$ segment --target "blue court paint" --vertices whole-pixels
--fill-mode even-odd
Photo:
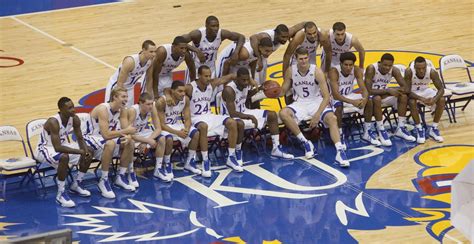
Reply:
[[[2,0],[0,7],[0,16],[6,16],[22,14],[39,12],[71,8],[102,4],[106,3],[119,2],[118,0]]]

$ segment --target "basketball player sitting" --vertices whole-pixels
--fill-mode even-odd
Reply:
[[[276,112],[267,110],[257,109],[250,109],[246,108],[245,103],[247,100],[250,87],[249,85],[250,79],[250,75],[247,68],[239,68],[237,72],[237,76],[235,80],[227,84],[224,89],[222,94],[223,102],[221,105],[221,113],[225,115],[229,115],[233,118],[243,120],[246,129],[253,129],[251,128],[263,129],[267,123],[270,132],[273,144],[273,148],[271,152],[271,156],[287,159],[293,159],[294,156],[285,152],[280,144],[279,139],[278,116]]]
[[[409,104],[415,124],[418,143],[425,143],[425,132],[420,122],[420,118],[417,103],[423,104],[427,106],[431,106],[431,111],[434,111],[433,124],[428,129],[428,135],[436,141],[439,142],[443,142],[444,140],[439,131],[438,125],[445,107],[444,88],[440,79],[439,75],[435,69],[427,65],[427,61],[423,57],[419,56],[411,63],[409,67],[405,72],[405,79],[411,92],[410,95]],[[432,81],[436,89],[430,88],[429,86]]]
[[[341,142],[336,117],[333,111],[329,105],[330,101],[330,97],[325,76],[321,69],[310,63],[307,49],[303,47],[299,47],[295,53],[296,64],[291,65],[286,71],[280,96],[283,96],[288,90],[292,89],[295,102],[280,110],[280,118],[288,129],[303,143],[305,151],[306,158],[312,158],[315,153],[314,145],[304,137],[298,125],[302,120],[310,120],[310,128],[315,128],[320,121],[327,127],[329,127],[330,135],[334,143],[337,150],[335,161],[342,167],[348,167],[350,164],[346,156],[345,150]]]
[[[47,162],[57,170],[57,177],[58,191],[56,197],[57,203],[64,207],[75,207],[74,201],[70,198],[65,190],[66,178],[68,174],[69,167],[69,163],[74,164],[79,164],[79,170],[77,175],[74,179],[73,183],[70,187],[70,191],[81,196],[87,197],[91,195],[90,191],[86,190],[82,184],[82,180],[88,169],[92,160],[93,149],[87,146],[84,140],[81,130],[81,121],[75,114],[74,104],[68,97],[61,97],[58,102],[59,113],[49,118],[44,125],[35,155],[40,162]],[[68,140],[69,133],[73,130],[77,139],[77,143],[69,143]]]

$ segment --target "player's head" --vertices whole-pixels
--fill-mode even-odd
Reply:
[[[237,70],[236,84],[241,88],[247,87],[249,85],[250,81],[250,74],[247,68],[242,67]]]
[[[142,43],[142,52],[147,60],[154,59],[154,58],[156,54],[156,46],[154,42],[150,40],[147,40]]]
[[[216,36],[218,32],[219,28],[219,21],[217,17],[211,15],[206,18],[205,24],[206,30],[206,34],[213,36]]]
[[[126,89],[122,87],[115,87],[111,92],[111,100],[110,102],[114,103],[118,103],[122,106],[120,107],[125,107],[127,104],[128,98],[128,94]]]
[[[179,55],[181,57],[183,57],[187,51],[188,49],[186,39],[182,36],[176,36],[173,41],[172,46],[172,52]]]
[[[172,84],[171,89],[173,96],[176,100],[181,101],[184,99],[185,93],[185,85],[183,82],[183,81],[178,80],[174,80]]]
[[[206,65],[201,65],[198,69],[198,74],[199,80],[204,82],[206,85],[210,83],[212,77],[212,73],[210,68]]]
[[[66,117],[70,117],[75,115],[75,110],[74,105],[71,99],[67,97],[61,97],[58,101],[58,103],[57,103],[60,113],[66,116]]]
[[[356,59],[356,57],[354,53],[350,52],[345,52],[340,55],[340,65],[342,70],[345,74],[349,74],[352,70],[354,66]]]
[[[345,34],[346,28],[345,24],[341,22],[338,22],[334,23],[332,28],[333,30],[333,34],[335,38],[336,42],[341,43],[343,42],[345,38]]]
[[[150,94],[146,92],[145,92],[141,94],[139,98],[139,102],[140,110],[141,108],[144,112],[148,112],[147,113],[151,111],[153,107],[154,97]]]
[[[393,55],[389,53],[384,53],[386,54],[383,54],[379,63],[379,70],[382,74],[386,74],[392,69],[394,62],[394,57]]]
[[[268,37],[266,37],[261,39],[258,46],[260,54],[265,58],[268,58],[273,52],[273,44],[270,38]]]
[[[304,26],[304,30],[306,37],[309,40],[307,41],[314,42],[316,39],[318,34],[318,30],[316,25],[314,22],[310,21],[307,21]]]
[[[425,58],[420,56],[418,56],[414,61],[414,68],[417,76],[420,77],[424,77],[426,72],[427,63]]]
[[[289,40],[289,30],[287,26],[283,24],[280,24],[274,29],[275,33],[275,40],[279,43],[283,45]]]
[[[295,53],[295,57],[297,61],[297,65],[300,67],[307,67],[309,66],[309,62],[308,51],[305,47],[300,47],[296,49]]]

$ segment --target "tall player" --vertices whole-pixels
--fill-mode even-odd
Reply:
[[[363,80],[363,71],[354,65],[356,58],[355,54],[351,52],[347,52],[340,55],[340,63],[337,67],[332,67],[329,72],[329,77],[332,94],[335,100],[333,106],[335,107],[336,111],[337,120],[339,128],[339,132],[341,135],[341,140],[345,148],[346,145],[342,128],[342,120],[344,103],[351,104],[358,109],[358,113],[366,115],[363,110],[368,102],[368,93]],[[356,93],[353,92],[353,85],[354,81],[356,79],[362,94]],[[383,124],[379,131],[380,133],[388,138],[387,134],[383,128]],[[369,107],[373,106],[369,101]]]
[[[126,89],[128,94],[128,98],[127,105],[129,107],[134,104],[134,87],[137,82],[143,77],[145,77],[147,73],[150,74],[151,67],[156,54],[156,46],[154,42],[150,40],[145,40],[142,45],[142,50],[137,54],[133,54],[125,57],[122,62],[114,73],[110,78],[108,84],[106,88],[105,101],[106,103],[110,101],[111,97],[111,90],[116,87],[122,87]],[[142,84],[142,92],[145,88],[145,84]]]
[[[239,68],[237,72],[237,76],[235,80],[226,85],[222,93],[223,102],[221,105],[221,113],[225,115],[229,115],[233,118],[243,120],[246,129],[256,128],[262,130],[267,124],[270,132],[273,144],[273,148],[271,154],[272,156],[287,159],[294,159],[293,155],[284,152],[283,148],[279,141],[279,137],[278,116],[276,112],[267,110],[257,109],[248,109],[245,104],[249,94],[250,86],[250,75],[248,69],[244,68]]]
[[[68,97],[61,97],[58,102],[59,113],[49,118],[44,125],[36,151],[36,157],[39,161],[48,163],[57,170],[57,178],[58,190],[56,200],[62,207],[74,207],[75,203],[70,198],[65,190],[66,178],[68,174],[69,167],[69,163],[75,164],[79,164],[79,171],[73,183],[70,187],[70,191],[86,197],[92,194],[82,186],[82,177],[86,174],[92,160],[93,149],[87,146],[83,138],[81,130],[81,121],[75,114],[74,104]],[[69,133],[73,130],[77,139],[77,143],[69,143],[68,140]]]
[[[195,72],[195,67],[193,59],[188,50],[188,45],[186,39],[181,36],[174,37],[173,44],[165,44],[156,50],[156,57],[152,67],[152,75],[147,75],[146,88],[147,92],[154,95],[154,98],[157,99],[164,94],[164,89],[171,87],[173,81],[172,72],[175,69],[184,61],[190,71],[190,77],[193,81],[196,77]]]
[[[330,96],[325,76],[321,69],[317,68],[315,64],[310,64],[308,50],[304,47],[299,47],[295,53],[296,64],[290,66],[285,73],[284,82],[282,86],[282,91],[280,95],[283,96],[289,89],[293,89],[295,102],[280,110],[280,116],[285,125],[304,145],[306,158],[312,158],[315,153],[313,143],[305,138],[298,125],[302,121],[310,118],[310,128],[316,127],[320,121],[324,123],[326,127],[329,127],[330,135],[334,143],[337,150],[335,161],[342,167],[348,167],[350,164],[346,157],[345,150],[340,140],[340,134],[338,129],[336,116],[329,105],[330,101]]]
[[[102,172],[98,187],[103,197],[108,198],[115,198],[115,194],[111,187],[108,179],[109,167],[113,157],[118,157],[121,149],[120,160],[119,174],[116,178],[115,185],[129,191],[136,191],[135,187],[129,184],[127,176],[125,175],[129,165],[133,161],[134,142],[131,136],[137,130],[131,126],[121,129],[120,118],[126,116],[125,110],[128,99],[127,90],[121,87],[117,87],[111,90],[111,102],[100,104],[93,109],[90,114],[89,129],[85,136],[86,143],[95,150],[94,158],[100,159]]]
[[[205,57],[205,62],[201,63],[197,55],[194,55],[194,60],[196,69],[203,65],[205,65],[211,69],[212,78],[216,78],[216,65],[217,53],[222,41],[227,40],[233,41],[236,45],[234,54],[229,57],[230,63],[236,63],[238,60],[238,54],[243,45],[244,45],[245,39],[244,35],[224,29],[221,29],[219,25],[219,20],[214,16],[207,16],[204,27],[194,30],[182,36],[188,41],[192,41],[192,45],[203,53]],[[189,80],[189,70],[186,70],[187,75],[186,76]]]
[[[164,181],[172,181],[166,172],[166,167],[162,168],[164,159],[164,165],[169,165],[170,163],[171,153],[173,145],[173,141],[171,136],[165,138],[161,133],[161,125],[158,117],[158,113],[154,104],[154,100],[152,95],[145,92],[140,95],[138,103],[127,109],[127,120],[121,120],[121,125],[125,127],[131,125],[136,128],[137,133],[131,136],[133,140],[139,144],[135,146],[140,152],[144,152],[147,147],[148,147],[154,150],[156,159],[156,165],[154,173],[154,176]],[[134,171],[133,162],[129,166],[129,180],[130,184],[137,188],[139,185]],[[151,121],[151,126],[149,126],[149,121]]]
[[[365,51],[362,45],[359,40],[355,36],[348,32],[346,32],[346,27],[344,23],[340,22],[335,22],[331,30],[329,30],[329,37],[332,53],[331,51],[332,56],[330,57],[331,61],[331,67],[337,67],[340,62],[340,56],[342,53],[349,52],[353,46],[359,54],[359,68],[364,69]],[[325,53],[324,48],[321,57],[322,63],[321,67],[330,67],[324,62],[327,62],[329,53]]]
[[[318,45],[322,47],[326,53],[331,54],[326,56],[326,67],[320,67],[325,71],[329,70],[330,58],[332,54],[331,45],[329,41],[329,36],[327,32],[321,32],[321,29],[317,27],[315,23],[311,21],[309,21],[304,24],[304,29],[297,32],[293,38],[289,43],[284,55],[283,62],[283,73],[285,73],[288,68],[291,64],[296,64],[296,59],[294,54],[298,47],[303,47],[307,49],[309,54],[309,64],[316,64],[317,51]]]
[[[223,137],[227,134],[229,145],[229,156],[227,162],[233,169],[240,172],[243,171],[242,166],[243,163],[241,146],[244,134],[244,123],[240,120],[236,121],[228,116],[212,114],[211,109],[211,102],[215,93],[215,88],[226,83],[235,78],[236,74],[231,74],[218,78],[212,79],[212,72],[210,68],[203,64],[198,70],[198,79],[186,85],[186,93],[190,100],[191,118],[193,125],[197,128],[202,121],[208,125],[208,135],[218,135]],[[211,170],[207,171],[203,171],[203,177],[211,177]],[[208,160],[207,155],[203,155],[203,160]]]
[[[439,142],[443,142],[444,140],[439,131],[438,125],[445,107],[444,88],[440,79],[439,75],[436,70],[427,64],[427,60],[419,55],[411,64],[409,68],[405,71],[405,79],[411,92],[410,97],[409,104],[415,124],[417,135],[417,143],[425,143],[425,132],[420,122],[420,118],[417,103],[419,102],[427,106],[431,106],[431,111],[434,111],[433,124],[428,129],[428,135],[436,141]],[[436,89],[430,88],[429,85],[432,81]]]
[[[207,131],[208,127],[206,123],[199,123],[198,127],[196,128],[192,125],[191,120],[190,103],[188,98],[185,93],[185,86],[183,82],[175,79],[172,84],[170,92],[172,101],[168,103],[166,96],[160,97],[156,103],[159,118],[164,135],[172,135],[174,140],[179,140],[183,146],[189,148],[188,156],[184,165],[184,169],[195,174],[200,174],[203,172],[196,167],[196,161],[195,157],[197,148],[199,146],[203,155],[203,157],[207,155],[208,144],[207,137]],[[210,164],[204,160],[203,163],[203,171],[208,172],[210,171]],[[167,172],[172,179],[173,177],[171,167]]]
[[[382,56],[380,61],[370,65],[366,68],[365,77],[365,83],[373,104],[373,111],[370,113],[370,108],[365,109],[368,114],[375,116],[377,128],[383,128],[383,117],[382,106],[391,106],[398,109],[398,127],[394,135],[410,142],[417,140],[408,133],[405,125],[406,121],[406,116],[408,101],[408,91],[406,83],[399,69],[393,66],[394,58],[392,54],[386,53],[382,55]],[[371,129],[372,125],[371,120],[366,118],[364,125],[364,132],[363,139],[375,145],[379,145],[380,143]],[[389,87],[388,86],[393,76],[400,86],[399,88]],[[391,144],[391,142],[387,143],[384,138],[381,138],[383,144]]]

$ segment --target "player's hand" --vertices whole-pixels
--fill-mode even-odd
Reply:
[[[156,149],[157,143],[157,141],[151,138],[148,138],[147,140],[147,144],[151,146],[149,147],[154,149],[155,147]]]
[[[147,147],[147,143],[141,143],[136,147],[139,152],[139,153],[144,154]]]
[[[201,50],[198,50],[196,53],[197,56],[200,62],[203,63],[206,61],[206,58],[204,54]]]
[[[388,88],[387,91],[387,92],[390,96],[394,96],[399,97],[401,94],[399,90],[397,89],[392,88]]]
[[[263,61],[261,57],[258,57],[257,62],[257,64],[256,71],[259,72],[263,69]]]
[[[435,103],[434,98],[430,98],[426,99],[425,105],[431,106]]]
[[[357,99],[359,100],[351,100],[350,104],[354,105],[353,106],[358,108],[359,107],[359,103],[362,102],[360,100],[362,99]]]
[[[311,128],[311,129],[316,127],[318,124],[320,120],[321,114],[317,112],[318,113],[314,114],[310,121],[309,127]]]
[[[165,93],[166,103],[168,106],[175,106],[176,104],[172,97],[171,98],[171,94],[167,93]]]
[[[135,134],[137,130],[136,129],[135,127],[131,126],[127,127],[127,128],[122,130],[123,135],[124,134],[128,134],[126,135],[131,134]]]
[[[129,143],[132,139],[130,135],[124,135],[124,136],[120,138],[120,144],[125,144]]]
[[[365,108],[366,105],[368,101],[368,98],[363,98],[362,101],[361,107],[359,107],[360,109]]]
[[[188,136],[188,131],[184,129],[183,129],[179,131],[178,131],[177,135],[182,138],[184,139],[185,138]]]
[[[252,115],[251,114],[249,119],[252,120],[252,121],[255,126],[254,128],[257,128],[258,126],[258,121],[255,116]]]
[[[88,161],[92,160],[93,156],[93,152],[88,148],[85,149],[84,158],[87,162]]]

